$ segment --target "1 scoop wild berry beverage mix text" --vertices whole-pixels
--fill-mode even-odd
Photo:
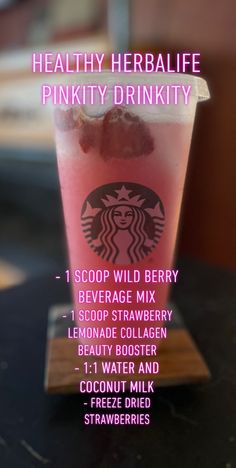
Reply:
[[[83,322],[78,319],[81,333],[79,339],[82,344],[151,344],[153,337],[161,338],[164,333],[163,322],[137,320],[131,323],[122,320],[122,310],[163,310],[167,308],[169,282],[154,284],[146,283],[142,274],[146,269],[171,270],[192,132],[197,101],[209,98],[207,86],[204,80],[193,76],[175,74],[147,75],[105,73],[79,76],[81,83],[96,83],[109,86],[105,105],[58,107],[54,111],[55,121],[57,157],[71,269],[104,270],[111,272],[106,283],[73,283],[74,306],[75,312],[82,309],[105,310],[104,321]],[[178,99],[178,103],[135,105],[113,105],[112,87],[117,84],[122,85],[127,84],[182,84],[191,87],[187,105],[183,96]],[[113,271],[123,269],[131,272],[135,269],[141,272],[141,280],[137,283],[115,282]],[[118,321],[113,322],[112,310],[121,310]]]

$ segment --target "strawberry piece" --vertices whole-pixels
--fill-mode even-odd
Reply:
[[[105,114],[103,121],[102,136],[100,150],[101,155],[104,159],[115,158],[124,159],[135,158],[144,155],[150,154],[154,148],[154,144],[148,128],[143,120],[123,107],[114,107]]]
[[[94,122],[90,120],[86,121],[86,120],[80,125],[79,130],[79,142],[83,152],[87,153],[90,150],[94,148],[99,147],[100,135],[100,128],[97,122],[95,120]]]

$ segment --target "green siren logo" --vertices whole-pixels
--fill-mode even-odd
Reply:
[[[163,204],[156,193],[143,185],[126,182],[119,182],[115,183],[107,184],[97,188],[88,195],[83,205],[81,215],[81,222],[83,231],[86,239],[92,249],[105,260],[115,264],[124,265],[136,263],[148,255],[158,243],[164,228],[165,216]]]

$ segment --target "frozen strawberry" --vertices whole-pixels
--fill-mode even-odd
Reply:
[[[79,134],[79,143],[84,153],[86,153],[92,149],[99,149],[100,145],[101,137],[102,123],[102,119],[99,117],[90,117],[80,110],[78,120],[77,126]]]
[[[73,111],[73,109],[64,110],[60,109],[56,109],[54,113],[54,120],[57,127],[62,131],[66,131],[74,129],[76,126],[76,122],[74,118]]]
[[[111,158],[128,159],[150,154],[154,148],[153,140],[145,123],[141,118],[130,112],[124,107],[114,107],[107,112],[103,120],[102,134],[100,150],[101,155],[105,159]]]

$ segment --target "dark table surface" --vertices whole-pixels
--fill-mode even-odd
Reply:
[[[83,426],[83,397],[79,395],[61,396],[50,396],[45,394],[43,388],[47,321],[48,307],[53,304],[68,301],[69,293],[65,285],[51,277],[39,278],[0,293],[1,326],[0,331],[0,468],[29,468],[47,466],[58,468],[109,468],[113,467],[128,468],[236,468],[236,274],[187,260],[180,263],[181,278],[173,293],[174,298],[182,313],[190,331],[207,362],[212,374],[212,382],[203,385],[158,389],[152,399],[151,426]]]

